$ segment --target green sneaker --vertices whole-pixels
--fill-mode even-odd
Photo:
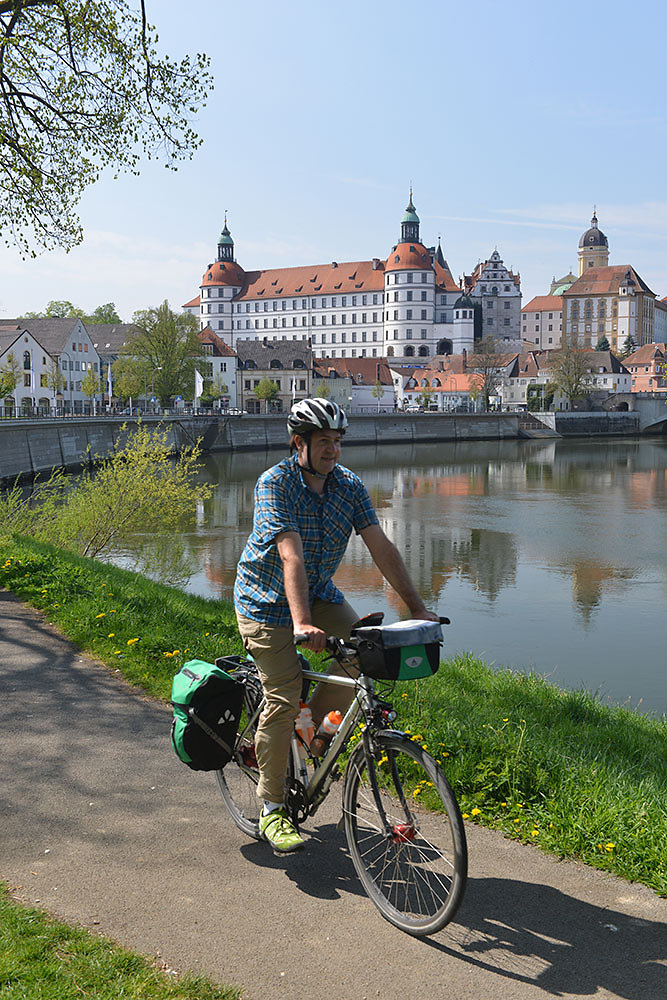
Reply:
[[[270,844],[275,852],[279,854],[293,852],[302,848],[305,842],[293,824],[287,817],[283,807],[266,814],[262,814],[259,819],[259,835]]]

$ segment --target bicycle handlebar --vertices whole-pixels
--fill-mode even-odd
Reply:
[[[331,652],[335,652],[338,650],[341,640],[334,636],[327,636],[325,649]],[[309,638],[307,634],[303,633],[294,633],[293,639],[295,646],[307,642]],[[451,624],[450,618],[443,616],[439,616],[439,623],[447,625]]]

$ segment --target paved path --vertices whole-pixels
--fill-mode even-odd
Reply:
[[[19,897],[153,956],[157,954],[172,968],[198,970],[221,982],[242,986],[247,1000],[334,998],[338,1000],[434,998],[531,1000],[551,996],[664,1000],[667,995],[667,902],[646,889],[573,863],[564,863],[491,832],[469,825],[470,882],[456,922],[425,942],[408,937],[384,921],[362,892],[335,826],[339,813],[316,817],[307,851],[288,859],[276,859],[265,844],[247,841],[225,816],[212,776],[192,773],[169,750],[169,710],[134,695],[118,676],[83,657],[37,613],[0,591],[0,676],[3,694],[0,769],[0,876],[14,887]],[[339,791],[329,797],[339,809]]]

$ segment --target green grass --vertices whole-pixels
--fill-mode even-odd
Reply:
[[[78,927],[73,927],[14,901],[5,886],[0,885],[0,996],[10,998],[29,998],[33,1000],[71,1000],[75,997],[94,997],[98,1000],[222,1000],[237,1000],[241,992],[216,986],[205,978],[191,975],[175,976],[157,967],[148,959]]]
[[[397,686],[392,696],[402,727],[408,728],[442,763],[468,820],[503,830],[508,835],[562,857],[576,858],[667,894],[667,720],[650,718],[630,709],[604,705],[586,691],[565,692],[538,677],[492,668],[468,655],[444,663],[435,678]],[[151,695],[168,700],[173,675],[187,658],[214,659],[217,655],[242,651],[232,607],[224,602],[205,600],[150,581],[137,575],[23,539],[4,545],[0,554],[0,583],[39,609],[81,648],[107,664],[118,667],[129,680]]]

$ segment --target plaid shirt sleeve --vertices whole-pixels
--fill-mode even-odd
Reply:
[[[266,476],[261,476],[255,488],[254,539],[258,546],[269,546],[279,533],[287,531],[300,531],[296,520],[294,503],[291,499],[286,477],[279,478]]]

